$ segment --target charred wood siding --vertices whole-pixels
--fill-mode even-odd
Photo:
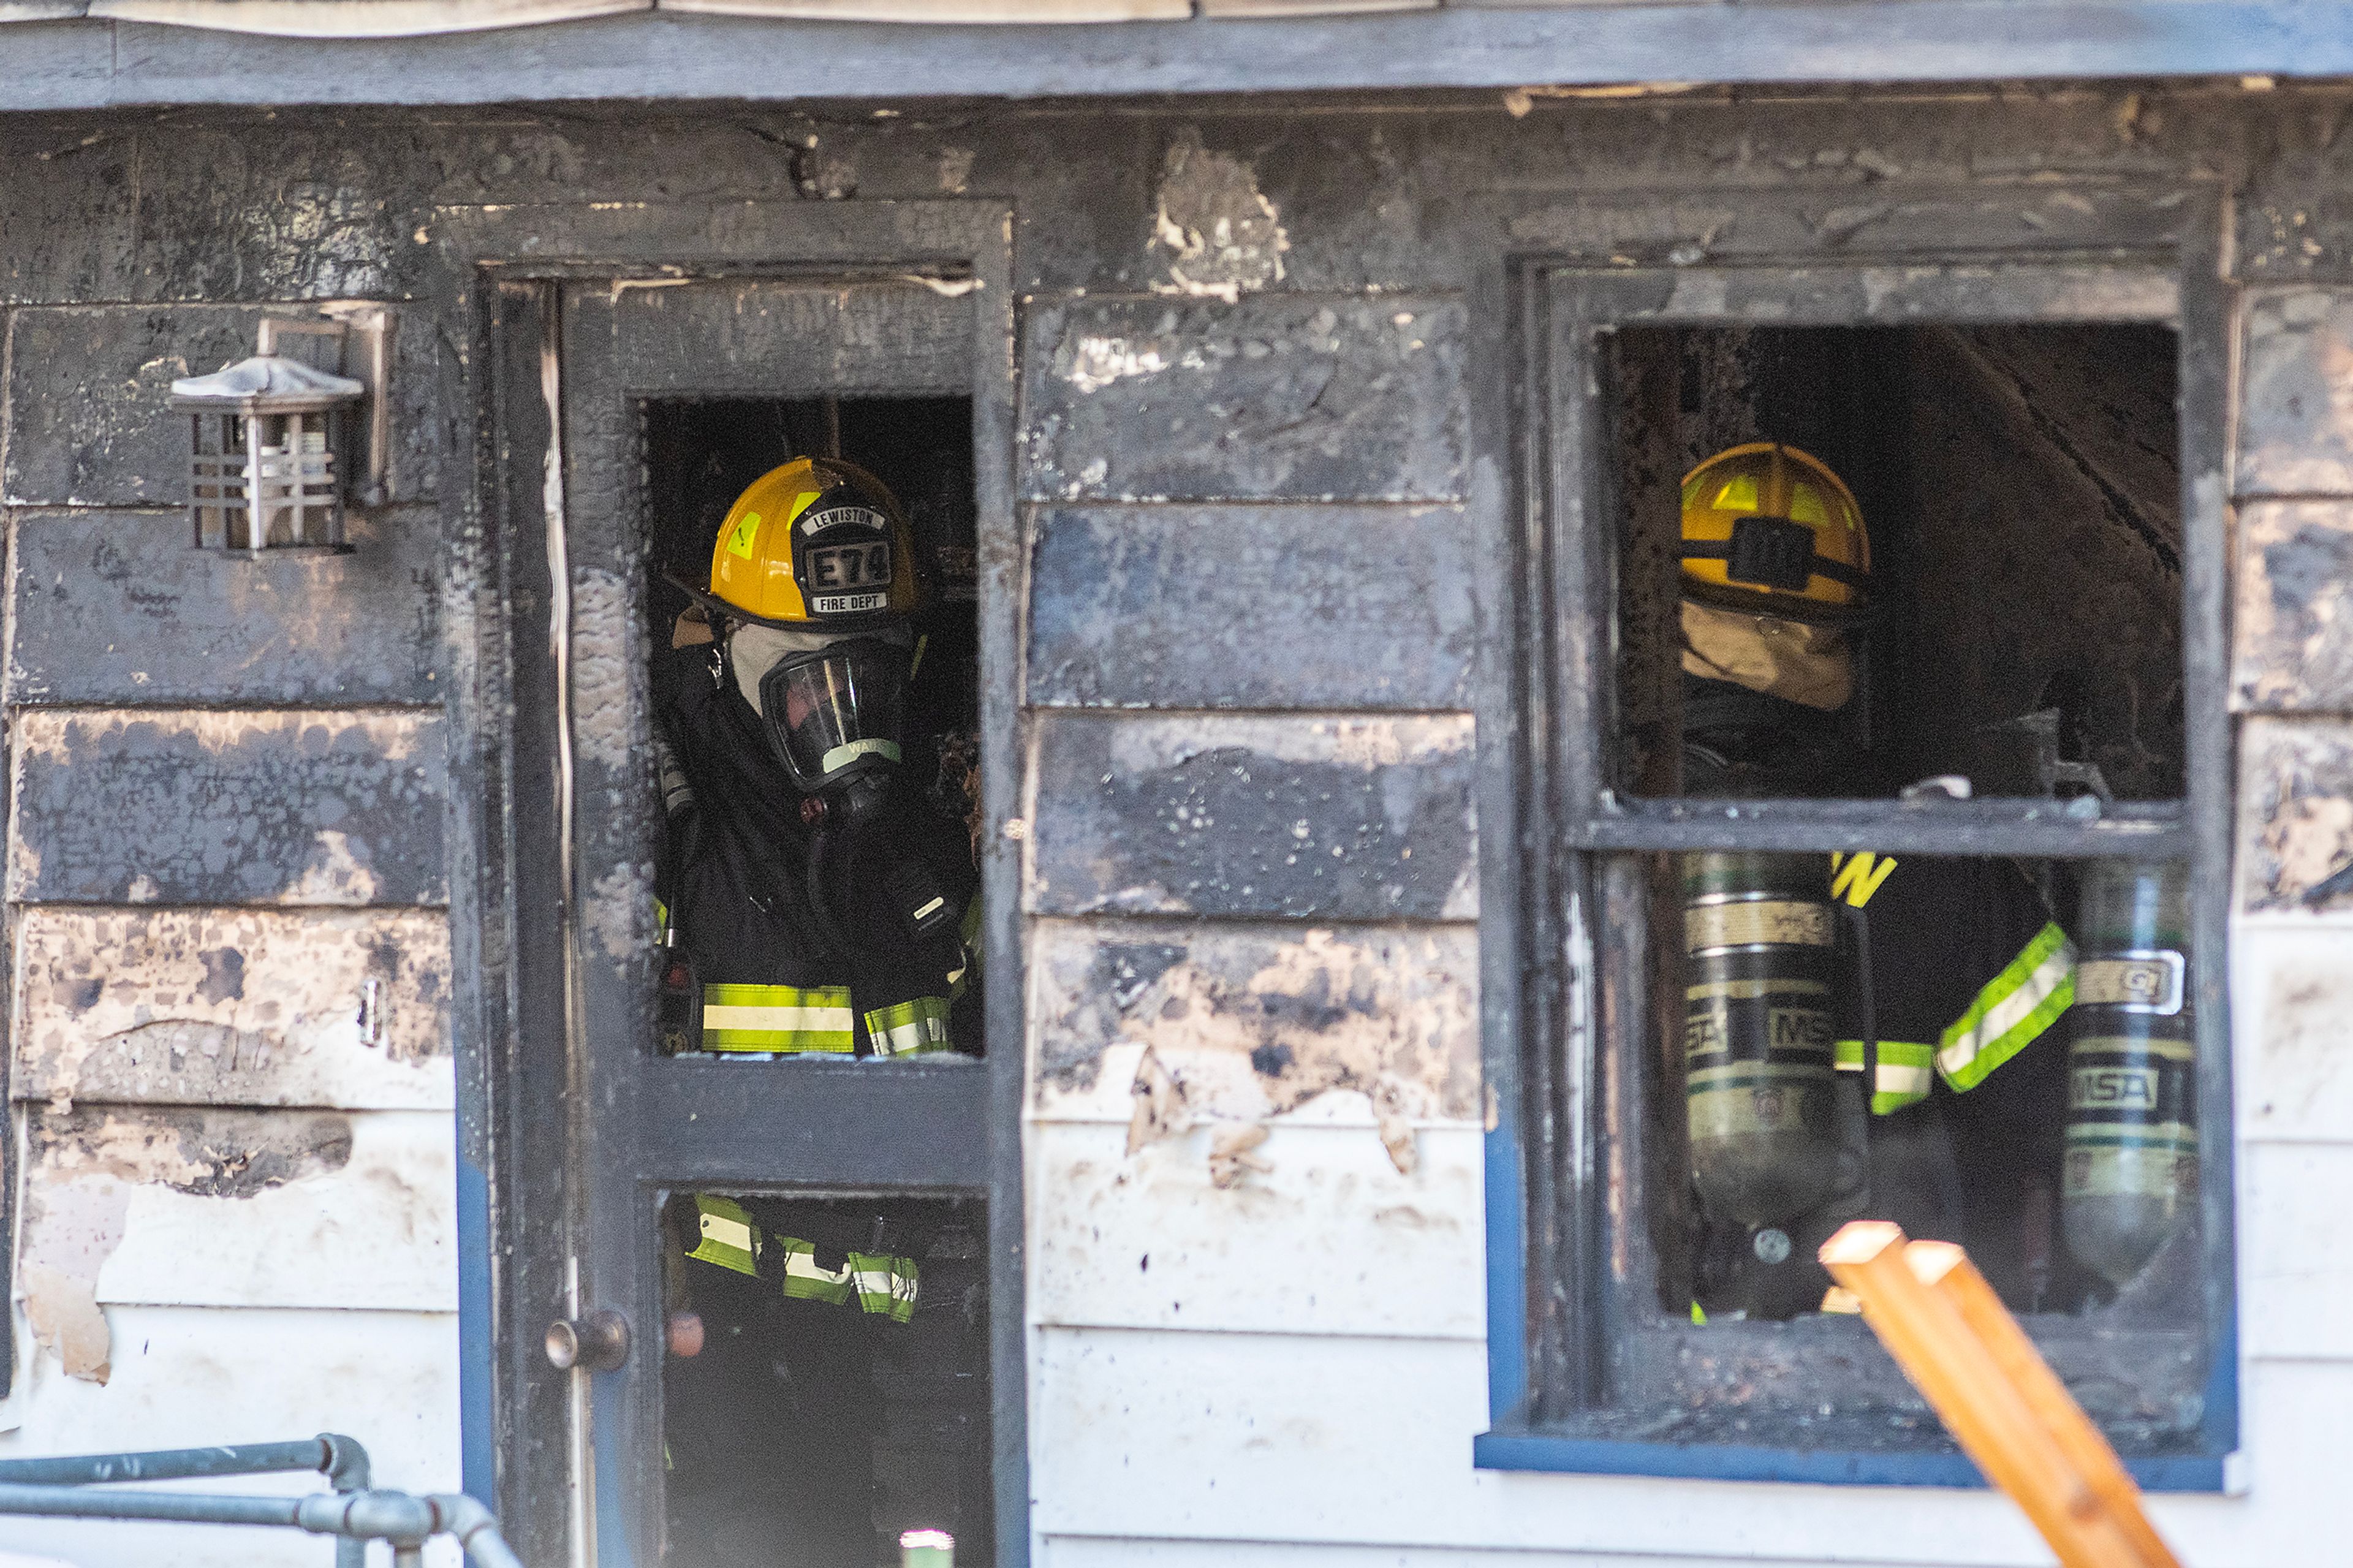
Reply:
[[[10,288],[7,353],[1,480],[9,518],[8,752],[9,1092],[22,1114],[8,1168],[23,1202],[15,1283],[43,1359],[7,1447],[30,1451],[223,1440],[227,1434],[363,1427],[380,1464],[450,1485],[456,1389],[449,725],[448,542],[436,506],[446,431],[437,410],[438,338],[421,311],[400,343],[392,507],[353,517],[356,554],[245,563],[192,550],[184,514],[185,430],[164,405],[170,380],[246,354],[265,312],[309,311],[359,274],[318,275],[313,298],[276,302],[209,284],[203,241],[170,233],[157,232],[195,300],[67,305],[156,291],[156,276],[91,261],[72,291]],[[109,255],[118,163],[109,146],[83,163],[80,241]],[[61,235],[9,255],[19,284]]]

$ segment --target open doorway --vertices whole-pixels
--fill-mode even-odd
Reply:
[[[862,900],[920,858],[953,912],[976,912],[978,674],[971,399],[932,396],[656,399],[641,404],[650,568],[645,577],[660,772],[661,1052],[762,1075],[755,1093],[792,1094],[796,1073],[897,1058],[978,1057],[983,1049],[974,925],[930,938]],[[964,1563],[992,1561],[986,1204],[978,1197],[791,1185],[667,1189],[659,1223],[666,1330],[660,1432],[664,1561],[689,1568],[898,1563],[903,1543],[952,1543]],[[897,552],[912,544],[913,597],[849,622],[771,625],[775,605],[719,580],[729,540],[744,560],[779,474],[813,473],[776,521],[794,537],[789,570],[812,583],[800,531],[839,509],[897,511],[907,530],[877,534],[879,571],[860,546],[842,558],[875,584],[893,581]],[[838,823],[848,797],[796,773],[767,714],[787,700],[754,667],[881,639],[903,689],[877,708],[862,664],[823,672],[865,703],[868,731],[834,734],[837,751],[887,742],[891,765],[874,774],[876,826],[853,843]],[[880,489],[842,490],[825,463],[850,464]],[[700,706],[685,723],[664,702],[683,682]],[[926,939],[965,952],[932,963]]]

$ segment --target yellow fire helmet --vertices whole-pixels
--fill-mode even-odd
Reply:
[[[1758,442],[1730,447],[1698,465],[1682,480],[1682,569],[1686,594],[1727,606],[1793,619],[1832,618],[1864,607],[1870,585],[1869,539],[1854,496],[1827,465],[1801,450],[1777,443]]]
[[[911,615],[920,606],[920,593],[911,527],[887,488],[866,471],[836,458],[800,458],[755,479],[733,504],[714,543],[708,594],[695,594],[711,608],[733,617],[778,627],[817,630],[871,627]]]

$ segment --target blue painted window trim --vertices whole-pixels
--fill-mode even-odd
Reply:
[[[1594,1438],[1525,1429],[1531,1392],[1526,1323],[1525,1197],[1518,1127],[1520,1104],[1516,1075],[1494,1086],[1502,1104],[1496,1125],[1484,1137],[1490,1415],[1494,1429],[1473,1436],[1473,1467],[1494,1470],[1810,1484],[1983,1488],[1987,1483],[1974,1463],[1959,1453],[1817,1450],[1724,1444],[1670,1444]],[[2220,1332],[2207,1386],[2200,1452],[2179,1457],[2126,1458],[2126,1467],[2145,1491],[2184,1493],[2224,1492],[2226,1457],[2236,1448],[2238,1348],[2234,1318]]]

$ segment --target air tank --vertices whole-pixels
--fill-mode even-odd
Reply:
[[[1833,1051],[1834,912],[1829,898],[1827,858],[1818,854],[1698,852],[1683,856],[1687,1116],[1693,1178],[1704,1208],[1716,1219],[1755,1226],[1787,1220],[1815,1208],[1837,1190],[1841,1166]]]
[[[2187,867],[2105,860],[2087,869],[2082,883],[2077,930],[2078,963],[2071,1026],[2069,1088],[2063,1191],[2063,1236],[2071,1253],[2085,1266],[2118,1286],[2136,1277],[2197,1204],[2200,1173],[2195,1105],[2196,1047],[2187,952]]]

